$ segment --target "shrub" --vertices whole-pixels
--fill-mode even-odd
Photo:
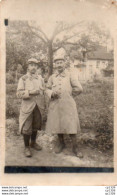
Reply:
[[[12,95],[16,100],[16,96],[17,84],[13,84],[15,83],[11,84],[7,84],[6,87],[6,94],[8,95]]]
[[[6,130],[7,136],[10,132],[10,135],[12,133],[16,133],[18,130],[18,124],[15,118],[10,118],[12,119],[7,119],[6,122],[6,128],[7,132]]]
[[[9,84],[16,82],[15,81],[14,77],[9,73],[6,73],[6,83]]]
[[[8,96],[6,98],[6,118],[13,118],[11,117],[15,118],[14,117],[18,118],[19,114],[19,102],[16,100],[13,99],[15,98]]]
[[[84,85],[84,91],[80,96],[76,98],[76,101],[78,109],[81,127],[81,129],[87,129],[91,130],[91,129],[96,133],[97,137],[96,141],[94,145],[104,151],[113,147],[113,98],[113,80],[111,79],[105,79],[102,81],[97,81],[96,79],[96,82]]]

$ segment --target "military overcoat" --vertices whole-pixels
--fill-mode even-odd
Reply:
[[[80,124],[77,109],[75,101],[72,95],[75,92],[76,95],[80,94],[82,91],[83,90],[81,84],[80,84],[78,79],[77,74],[74,74],[74,71],[69,71],[65,70],[60,74],[57,72],[51,76],[50,77],[48,81],[46,93],[50,99],[46,128],[46,130],[50,135],[50,133],[55,134],[77,134],[81,130],[80,128]],[[52,98],[52,93],[55,92],[55,91],[59,93],[59,98],[55,99]]]
[[[36,105],[37,105],[40,111],[41,115],[43,115],[44,111],[45,102],[44,101],[44,83],[43,78],[39,75],[34,74],[33,76],[28,73],[27,74],[21,77],[18,84],[17,92],[17,96],[18,98],[22,98],[22,101],[20,110],[19,123],[19,128],[21,133],[24,124],[26,120],[33,111]],[[39,94],[35,95],[29,95],[29,91],[31,91],[32,90],[39,90]]]

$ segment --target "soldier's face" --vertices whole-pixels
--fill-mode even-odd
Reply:
[[[32,62],[32,64],[31,62],[28,66],[28,70],[31,74],[35,74],[37,70],[37,64],[36,64]]]
[[[60,72],[62,72],[64,70],[65,66],[64,60],[57,60],[55,63],[55,68]]]

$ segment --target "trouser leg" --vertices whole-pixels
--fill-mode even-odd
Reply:
[[[36,142],[37,132],[38,131],[32,131],[31,139],[31,143],[32,141]]]
[[[31,157],[32,155],[30,149],[30,140],[32,132],[32,112],[30,115],[26,120],[23,127],[22,132],[24,140],[25,149],[24,153],[25,151],[25,156],[27,157]]]
[[[58,138],[60,143],[64,143],[64,135],[62,134],[58,134]]]
[[[32,131],[32,123],[33,117],[33,113],[31,113],[26,120],[23,126],[22,130],[22,134],[25,135],[30,135],[31,137]]]
[[[32,131],[42,130],[41,129],[41,124],[42,126],[41,122],[42,124],[42,119],[40,111],[37,105],[36,105],[33,111],[33,115],[32,126]]]
[[[33,116],[32,127],[31,142],[31,147],[35,149],[36,150],[40,150],[43,148],[37,144],[36,141],[37,135],[37,131],[41,129],[41,115],[39,110],[37,106],[36,106],[33,111]]]
[[[77,148],[77,138],[75,134],[70,134],[71,140],[72,140],[72,144],[74,148]]]
[[[64,139],[64,135],[62,134],[58,134],[58,143],[56,145],[55,149],[55,153],[59,153],[63,151],[61,150],[63,150],[65,146]]]
[[[31,157],[32,155],[30,149],[30,135],[25,134],[23,135],[24,141],[25,149],[24,153],[25,151],[25,156],[27,157]]]
[[[23,136],[24,140],[24,143],[25,147],[29,147],[30,143],[30,135],[28,135],[24,134]]]
[[[82,158],[83,156],[84,155],[80,152],[79,151],[77,140],[76,134],[70,134],[71,139],[72,141],[72,145],[73,147],[72,148],[73,152],[77,157]]]

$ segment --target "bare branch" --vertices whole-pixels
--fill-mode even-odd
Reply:
[[[60,44],[62,44],[74,37],[77,37],[75,36],[82,34],[80,33],[85,32],[83,31],[79,33],[80,32],[78,32],[70,36],[65,38],[61,41],[60,40]]]
[[[38,34],[34,32],[32,33],[39,38],[45,43],[47,44],[48,43],[44,40],[46,39],[42,39],[44,38],[42,37]]]
[[[46,40],[47,41],[48,41],[48,37],[46,35],[42,30],[40,26],[39,29],[39,33],[40,31]],[[31,27],[34,29],[38,31],[38,29],[34,27]]]
[[[52,40],[54,40],[55,36],[64,31],[70,30],[74,27],[81,24],[82,23],[84,22],[82,21],[79,22],[74,24],[66,27],[63,27],[63,26],[60,28],[61,23],[59,23],[57,27],[55,29],[52,36]]]
[[[45,43],[47,43],[47,41],[40,35],[31,29],[33,29],[38,30],[36,28],[32,27],[28,24],[28,26],[32,34],[33,34],[39,38]]]
[[[64,47],[62,46],[68,43],[67,41],[72,38],[78,35],[80,33],[75,33],[75,34],[64,39],[60,42],[58,47],[55,49],[53,49],[54,52],[61,48],[62,47]],[[77,45],[77,43],[71,43],[72,45],[74,45],[72,44]],[[70,42],[69,41],[69,43],[70,43]]]
[[[64,43],[60,43],[62,44],[60,45],[56,48],[53,49],[53,52],[55,52],[59,49],[65,45],[70,44],[68,45],[77,46],[79,45],[79,41],[78,43],[66,42],[62,42]]]

